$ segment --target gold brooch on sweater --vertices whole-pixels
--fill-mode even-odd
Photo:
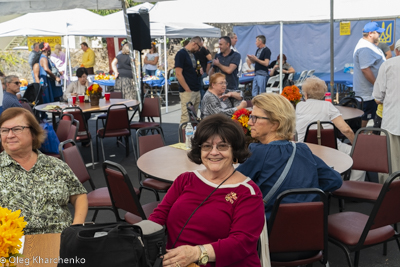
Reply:
[[[225,200],[231,203],[232,205],[236,199],[237,201],[237,194],[233,192],[230,193],[225,196]]]

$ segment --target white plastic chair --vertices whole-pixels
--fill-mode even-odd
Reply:
[[[298,80],[295,83],[295,84],[297,87],[301,86],[307,76],[308,72],[305,70],[303,71],[302,71],[300,75]]]
[[[268,79],[266,88],[266,92],[268,93],[272,93],[273,91],[274,90],[279,89],[279,75],[275,75],[277,76],[273,76]],[[278,85],[277,86],[273,86],[277,81],[278,83]]]
[[[314,74],[315,70],[309,70],[307,73],[306,78],[304,80],[310,77]]]

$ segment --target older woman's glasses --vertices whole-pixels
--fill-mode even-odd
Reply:
[[[258,116],[250,114],[249,118],[252,122],[254,125],[257,121],[257,119],[263,119],[270,120],[269,118],[265,117]]]
[[[228,144],[224,143],[220,143],[216,145],[217,150],[220,151],[227,151],[231,146]],[[202,151],[208,152],[212,150],[214,146],[210,144],[203,144],[198,147],[200,147]]]
[[[28,126],[16,126],[11,128],[2,127],[0,128],[0,132],[2,136],[4,136],[8,135],[10,130],[14,133],[12,134],[18,135],[22,133],[25,128],[32,128]]]
[[[228,84],[228,82],[220,82],[215,84],[223,85],[227,86]]]

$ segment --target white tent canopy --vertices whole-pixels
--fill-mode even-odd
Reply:
[[[88,23],[102,19],[103,17],[85,9],[76,8],[76,9],[46,12],[30,13],[6,22],[0,24],[0,37],[15,36],[53,36],[78,35],[71,31]]]
[[[70,9],[78,7],[82,8],[91,9],[121,9],[122,7],[121,0],[0,0],[0,15],[17,14],[22,14],[35,12],[52,11]]]
[[[175,38],[192,37],[198,35],[206,37],[220,37],[220,29],[211,26],[206,24],[200,23],[188,23],[176,22],[170,23],[168,22],[164,23],[160,23],[150,22],[150,33],[152,37],[161,37],[165,36]],[[89,24],[84,27],[88,29],[88,32],[92,32],[94,36],[95,34],[94,32],[98,31],[99,35],[101,32],[102,34],[98,36],[105,36],[103,35],[118,37],[125,37],[126,35],[125,24],[123,15],[123,11],[111,14],[102,18],[101,22],[102,28],[95,24],[97,23],[92,21],[90,26]],[[133,14],[132,9],[128,9],[127,12]],[[150,21],[152,21],[152,17],[150,15]]]
[[[178,1],[163,2],[157,3],[150,12],[151,20],[157,22],[179,22],[186,21],[208,23],[235,23],[239,24],[270,23],[276,24],[281,21],[286,22],[329,21],[330,17],[330,0],[293,0],[279,3],[284,6],[277,5],[277,0],[250,0],[242,1],[220,0],[203,0],[200,5],[197,0],[176,0]],[[388,0],[383,0],[378,2],[371,0],[334,0],[334,19],[339,20],[364,19],[373,18],[392,18],[399,16],[400,5],[400,1]]]
[[[75,8],[94,9],[122,9],[122,0],[0,0],[0,16],[8,15],[13,14],[23,14],[36,12],[51,11],[71,9]],[[148,2],[145,0],[135,0],[135,2]],[[166,1],[164,0],[154,0],[151,2]]]

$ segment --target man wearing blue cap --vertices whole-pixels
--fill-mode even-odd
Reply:
[[[369,22],[364,27],[363,32],[363,36],[359,41],[355,48],[353,55],[354,68],[353,85],[354,94],[362,97],[364,101],[363,109],[364,113],[362,117],[362,127],[366,127],[369,119],[374,119],[376,113],[377,105],[372,95],[374,85],[378,72],[380,66],[386,59],[381,49],[377,47],[379,40],[380,34],[386,30],[379,27],[376,22]]]

